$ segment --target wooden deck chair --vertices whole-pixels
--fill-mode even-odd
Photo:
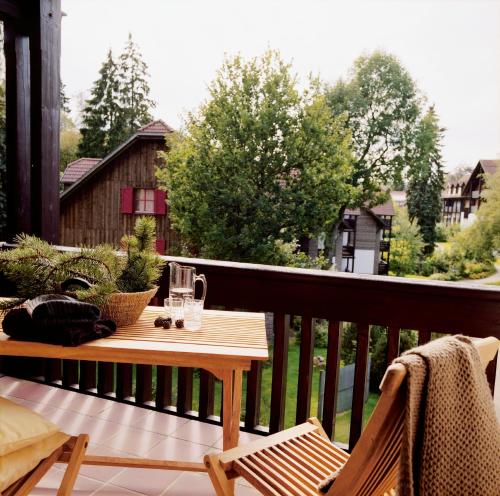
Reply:
[[[60,439],[57,447],[53,450],[51,454],[39,462],[35,468],[19,479],[2,492],[0,496],[27,496],[48,471],[55,463],[67,463],[67,467],[59,488],[57,492],[57,496],[71,496],[74,485],[88,445],[89,437],[85,434],[70,437],[62,433],[58,433],[53,436]],[[36,449],[36,444],[27,448]]]
[[[277,496],[317,496],[324,493],[318,491],[318,483],[342,468],[334,483],[327,492],[327,496],[365,496],[391,494],[396,486],[404,419],[405,395],[404,381],[407,369],[401,364],[392,364],[387,370],[381,384],[381,395],[374,411],[351,455],[332,444],[318,420],[312,417],[308,422],[222,453],[205,455],[204,461],[217,495],[224,496],[233,494],[234,488],[233,479],[241,475],[264,495]],[[485,367],[495,356],[499,347],[499,339],[491,337],[474,341]]]

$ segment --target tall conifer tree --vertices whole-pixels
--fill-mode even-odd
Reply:
[[[149,89],[147,66],[130,34],[123,52],[116,63],[110,50],[99,72],[99,79],[95,82],[91,91],[91,96],[87,101],[83,112],[81,133],[82,137],[79,147],[79,156],[103,157],[123,142],[141,127],[152,120],[150,109],[155,106],[155,102],[149,98]]]
[[[118,68],[113,58],[112,51],[109,50],[105,61],[99,71],[99,78],[94,83],[91,93],[91,97],[86,101],[86,105],[83,111],[81,132],[82,136],[78,151],[80,156],[95,157],[103,157],[123,140],[124,135],[122,113],[119,103],[119,97],[120,85],[118,77]]]
[[[155,102],[149,97],[150,89],[148,81],[149,76],[147,67],[137,46],[134,42],[129,32],[128,40],[124,51],[120,57],[119,69],[120,87],[120,104],[123,111],[124,127],[127,134],[132,134],[140,127],[146,124],[152,120],[152,116],[150,112],[151,108],[155,107]]]
[[[443,137],[444,129],[440,128],[438,118],[433,106],[432,106],[417,124],[413,150],[410,154],[410,161],[408,171],[408,179],[407,203],[409,216],[411,221],[416,220],[425,243],[424,251],[432,254],[436,240],[436,225],[440,221],[442,213],[442,206],[441,195],[444,184],[443,160],[441,153],[441,142]]]

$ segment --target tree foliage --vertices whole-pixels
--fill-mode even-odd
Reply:
[[[169,136],[167,166],[158,171],[158,179],[169,191],[170,216],[175,227],[181,234],[190,252],[211,258],[270,263],[287,263],[279,257],[283,250],[277,250],[277,241],[289,243],[303,236],[312,237],[330,228],[337,219],[339,206],[347,202],[352,190],[347,183],[351,170],[350,134],[342,117],[334,117],[319,90],[318,84],[312,81],[306,91],[299,92],[296,77],[277,52],[269,51],[260,58],[245,61],[239,56],[226,60],[209,87],[210,98],[194,113],[188,115],[184,133]]]
[[[424,247],[424,243],[418,227],[415,223],[409,220],[407,212],[405,208],[397,208],[393,223],[391,247],[390,269],[395,275],[400,276],[417,273],[420,258]]]
[[[124,141],[141,126],[147,124],[151,119],[150,109],[156,104],[149,98],[149,91],[147,67],[130,34],[124,51],[116,62],[110,49],[99,71],[99,78],[95,81],[91,91],[90,98],[86,100],[82,115],[82,126],[80,130],[82,137],[78,152],[80,157],[103,157]]]
[[[122,117],[125,135],[131,135],[140,127],[146,124],[152,120],[152,116],[150,110],[155,106],[155,102],[149,97],[150,89],[148,81],[148,69],[136,44],[133,41],[132,36],[129,32],[128,40],[124,52],[120,55],[119,76],[120,83],[119,98],[120,106],[122,110]]]
[[[68,164],[72,162],[78,158],[78,147],[81,137],[82,136],[68,113],[62,111],[61,116],[60,147],[60,171],[63,172]]]
[[[353,147],[355,159],[352,175],[350,179],[351,184],[359,188],[361,194],[353,198],[356,207],[367,203],[373,205],[381,202],[384,196],[383,192],[386,186],[400,181],[406,162],[408,147],[411,142],[413,128],[420,111],[421,99],[411,76],[396,57],[381,51],[376,51],[371,54],[359,57],[355,62],[350,75],[346,80],[340,80],[333,86],[327,89],[327,100],[335,116],[343,112],[347,114],[346,126],[352,131]]]
[[[425,245],[424,249],[425,253],[432,253],[437,239],[437,226],[442,216],[442,203],[441,196],[444,185],[444,179],[443,160],[441,154],[441,142],[444,130],[440,128],[437,115],[432,106],[419,122],[416,128],[414,141],[409,154],[407,201],[408,212],[410,221],[416,220]]]

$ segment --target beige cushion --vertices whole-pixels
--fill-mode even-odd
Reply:
[[[50,436],[60,430],[57,426],[43,418],[42,416],[26,408],[4,398],[0,397],[0,456],[3,456],[23,448]]]
[[[15,482],[35,468],[41,461],[52,453],[71,437],[61,432],[57,432],[42,440],[6,455],[0,457],[0,493],[6,489]]]

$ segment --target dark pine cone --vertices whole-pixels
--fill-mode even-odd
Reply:
[[[164,326],[168,324],[168,327],[165,328],[169,328],[172,322],[172,319],[169,317],[162,317],[160,316],[155,319],[154,324],[155,327],[166,327]]]
[[[175,322],[175,326],[180,329],[184,327],[184,320],[182,319],[177,319]]]

